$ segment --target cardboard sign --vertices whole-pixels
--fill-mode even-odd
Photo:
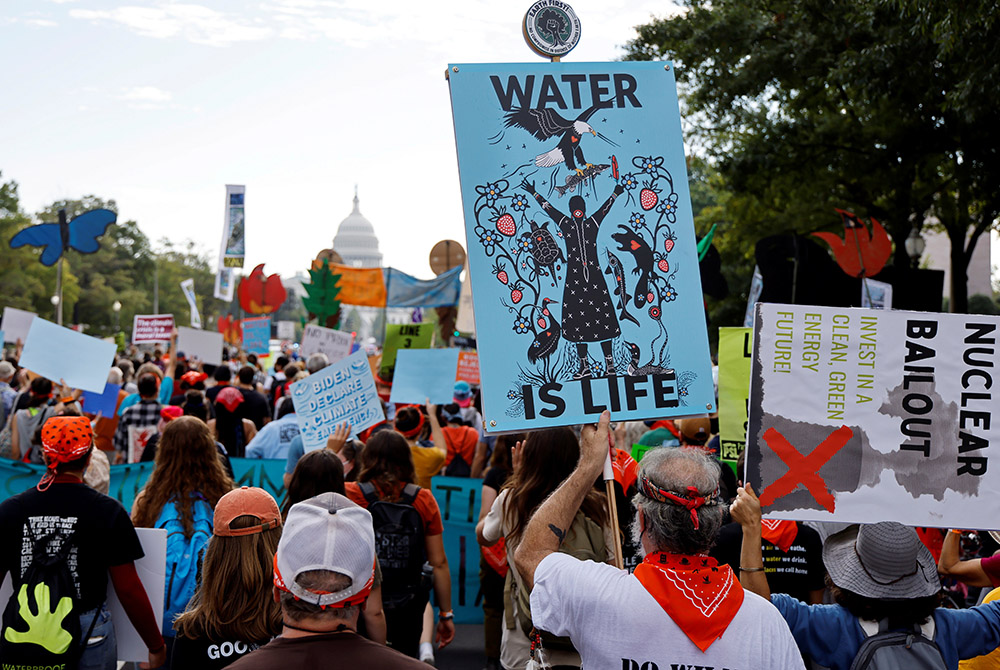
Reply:
[[[167,533],[166,529],[135,528],[144,556],[135,561],[136,572],[151,604],[157,625],[162,628],[165,576]],[[114,626],[117,645],[117,660],[125,662],[147,662],[149,657],[148,649],[132,624],[120,601],[112,583],[109,578],[107,594],[107,605]],[[13,593],[11,578],[8,573],[0,586],[0,606],[5,607]]]
[[[116,345],[57,325],[40,318],[34,318],[28,333],[20,360],[20,365],[39,375],[58,383],[62,378],[71,388],[103,394],[116,351]]]
[[[477,351],[466,351],[464,350],[459,353],[457,373],[455,381],[465,381],[472,385],[480,385],[479,359]]]
[[[383,346],[382,357],[379,375],[382,379],[389,381],[393,378],[397,350],[403,349],[426,349],[430,347],[433,335],[434,325],[429,323],[420,323],[418,324],[391,324],[387,325],[385,340]]]
[[[243,267],[245,251],[245,185],[226,185],[225,210],[222,244],[220,255],[220,268]],[[217,290],[219,284],[217,279]]]
[[[223,334],[186,327],[178,327],[177,351],[182,351],[190,359],[195,359],[211,365],[220,365],[222,361],[222,354],[224,346]]]
[[[482,623],[484,610],[476,604],[479,591],[480,556],[475,531],[481,504],[482,481],[477,479],[436,476],[432,478],[431,490],[440,510],[444,531],[442,536],[446,555],[450,566],[452,602],[456,623]]]
[[[243,350],[248,353],[265,355],[269,353],[269,346],[271,327],[271,322],[270,317],[257,317],[242,319],[242,334]]]
[[[276,335],[278,339],[285,340],[293,340],[295,337],[295,322],[284,320],[284,321],[275,321],[276,329]]]
[[[991,447],[1000,441],[1000,421],[995,420],[1000,317],[767,304],[758,304],[756,311],[747,449],[747,477],[759,494],[763,510],[771,518],[868,523],[887,519],[914,526],[996,529],[999,522],[991,501],[1000,496],[1000,471]]]
[[[453,401],[455,380],[459,357],[459,349],[408,349],[400,350],[397,355],[390,400],[394,403],[409,403],[423,405],[429,399],[431,403],[442,405]]]
[[[131,344],[160,343],[169,342],[174,325],[174,318],[172,314],[149,315],[134,315]]]
[[[891,284],[867,278],[862,278],[862,287],[861,306],[867,308],[889,310],[892,308],[892,296],[893,288]]]
[[[4,342],[16,343],[19,339],[23,343],[25,342],[32,323],[37,316],[35,313],[18,309],[11,307],[4,307],[2,319],[0,323],[0,330],[2,330],[4,335]]]
[[[157,432],[157,425],[138,427],[136,426],[128,426],[128,447],[127,458],[129,463],[136,463],[140,462],[143,453],[149,441]]]
[[[118,398],[121,385],[109,383],[105,385],[104,391],[101,393],[84,392],[81,397],[83,411],[89,414],[95,415],[99,414],[103,417],[114,417],[118,404]]]
[[[346,422],[350,424],[353,435],[384,420],[385,416],[375,388],[375,382],[365,352],[358,351],[310,376],[289,386],[295,407],[296,415],[306,452],[325,447],[327,438],[333,433],[337,425]]]
[[[743,450],[746,442],[749,402],[749,389],[753,331],[749,328],[719,328],[719,337],[718,358],[719,362],[718,393],[720,440],[720,458],[735,464]]]
[[[193,279],[187,279],[179,283],[189,305],[190,311],[190,325],[194,328],[201,328],[202,324],[199,310],[197,304]]]
[[[314,353],[325,353],[331,362],[339,361],[351,353],[354,337],[349,333],[327,328],[313,324],[309,324],[305,326],[299,351],[301,356],[306,358]]]
[[[462,192],[486,425],[495,433],[595,422],[606,407],[616,421],[689,415],[714,410],[715,396],[673,67],[661,62],[532,64],[459,64],[448,67]]]

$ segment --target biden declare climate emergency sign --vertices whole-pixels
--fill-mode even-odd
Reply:
[[[993,453],[1000,438],[994,382],[1000,362],[997,352],[999,317],[767,304],[757,304],[747,440],[747,477],[759,494],[764,513],[772,518],[856,522],[894,520],[908,525],[992,529],[1000,527],[994,504],[1000,494],[1000,456]]]
[[[617,421],[714,412],[714,396],[697,254],[673,70],[669,63],[457,64],[449,70],[479,352],[486,430],[496,432],[593,422],[606,407]]]

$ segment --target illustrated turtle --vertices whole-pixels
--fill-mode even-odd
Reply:
[[[556,272],[561,269],[559,262],[565,263],[566,259],[561,249],[553,236],[547,229],[548,221],[540,225],[533,220],[529,220],[531,230],[522,234],[521,239],[529,238],[530,242],[529,252],[534,260],[540,275],[552,277],[552,286],[556,286],[556,282],[559,278]]]

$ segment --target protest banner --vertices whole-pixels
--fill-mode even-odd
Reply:
[[[465,381],[472,385],[480,385],[479,359],[477,351],[472,351],[462,350],[459,354],[457,371],[455,381]]]
[[[107,382],[102,393],[95,393],[88,391],[84,391],[81,397],[82,408],[84,412],[95,415],[99,414],[103,417],[114,418],[118,403],[118,398],[121,385],[114,384]]]
[[[993,397],[994,374],[1000,364],[996,342],[1000,317],[786,305],[760,303],[755,318],[747,451],[747,478],[758,491],[764,513],[771,518],[865,523],[890,520],[914,526],[996,529],[1000,524],[991,502],[1000,494],[1000,467],[989,468],[990,446],[1000,440],[1000,424],[991,417],[997,406]]]
[[[867,308],[888,310],[892,309],[892,285],[888,283],[866,278],[862,278],[862,285],[861,306]]]
[[[190,308],[190,326],[194,328],[202,328],[200,313],[197,306],[194,284],[194,280],[190,278],[180,282],[180,285]]]
[[[301,356],[307,357],[315,353],[322,353],[326,354],[330,362],[341,360],[351,353],[354,338],[352,334],[312,324],[307,324],[304,329],[299,351]]]
[[[144,451],[149,441],[158,432],[156,424],[147,426],[128,426],[128,430],[127,463],[136,463],[140,462]]]
[[[459,64],[448,67],[461,183],[487,431],[500,432],[593,422],[606,407],[616,421],[689,415],[714,410],[714,393],[697,253],[673,68],[665,62],[561,63],[543,64]]]
[[[221,333],[207,331],[185,327],[178,327],[178,336],[177,347],[179,351],[183,351],[189,359],[195,359],[211,365],[220,365],[222,361],[222,355],[224,344],[224,339]]]
[[[228,303],[233,300],[235,288],[235,283],[234,270],[231,268],[226,268],[222,267],[217,270],[213,294],[215,298],[222,300]]]
[[[297,419],[306,452],[325,447],[327,439],[339,424],[349,422],[353,435],[386,419],[375,386],[375,382],[366,356],[363,351],[358,351],[310,376],[291,385],[290,389],[295,406]]]
[[[167,533],[166,529],[144,528],[135,528],[143,553],[143,557],[135,561],[136,571],[153,611],[158,627],[162,627],[165,577]],[[107,607],[111,615],[114,628],[117,648],[117,660],[125,662],[147,662],[149,658],[149,650],[134,627],[119,599],[112,582],[108,579],[107,598]],[[13,593],[11,577],[8,573],[0,585],[0,604],[6,605]]]
[[[397,352],[390,402],[424,405],[429,399],[431,403],[441,405],[453,402],[454,388],[459,357],[459,349],[404,349]]]
[[[242,347],[245,352],[254,354],[265,355],[269,353],[269,346],[271,327],[271,322],[270,317],[255,317],[242,320]]]
[[[383,345],[379,375],[383,380],[390,381],[393,377],[397,351],[401,349],[426,349],[430,347],[433,335],[434,327],[431,323],[419,323],[417,324],[388,324],[386,328],[386,335]]]
[[[5,342],[16,343],[19,339],[22,344],[26,341],[28,332],[32,323],[37,316],[35,313],[18,309],[11,307],[4,307],[2,319],[0,323],[0,329],[3,333]]]
[[[175,324],[173,315],[169,314],[149,315],[138,315],[134,315],[131,343],[136,344],[159,343],[169,342]]]
[[[64,380],[71,388],[103,394],[107,382],[108,372],[114,360],[116,345],[60,326],[40,318],[34,318],[25,341],[19,364],[37,374],[57,382]]]
[[[748,417],[749,387],[751,365],[753,332],[751,328],[737,328],[719,328],[718,359],[719,363],[718,386],[718,404],[720,436],[720,458],[734,466],[745,446]],[[743,473],[736,473],[741,478]]]
[[[456,477],[434,476],[431,481],[431,490],[440,510],[444,532],[442,536],[450,570],[452,602],[456,624],[474,624],[483,622],[483,611],[478,601],[479,589],[480,552],[475,530],[481,503],[482,480]]]
[[[219,267],[226,268],[243,267],[245,251],[245,185],[226,185],[225,213],[221,253]]]

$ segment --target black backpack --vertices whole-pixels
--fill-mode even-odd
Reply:
[[[76,538],[76,533],[66,536],[55,530],[38,538],[27,523],[25,530],[31,535],[32,557],[18,592],[12,596],[2,614],[3,635],[0,639],[0,666],[7,670],[15,670],[42,667],[53,667],[69,670],[76,668],[98,617],[94,617],[87,635],[81,636],[80,611],[73,579],[68,563]],[[48,549],[59,540],[63,541],[53,553]]]
[[[382,574],[382,594],[383,606],[387,609],[399,608],[408,604],[416,597],[430,589],[423,576],[423,569],[426,557],[423,521],[413,504],[421,488],[413,484],[406,485],[398,502],[389,502],[378,499],[374,485],[369,481],[358,485],[368,504],[368,509],[372,516],[376,545],[376,552]]]
[[[919,625],[915,624],[911,630],[889,631],[887,618],[879,622],[878,633],[867,638],[862,644],[851,665],[851,670],[942,670],[947,667],[940,650],[936,643],[923,635]]]

